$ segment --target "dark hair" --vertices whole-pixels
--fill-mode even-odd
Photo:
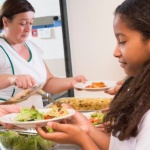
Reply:
[[[112,132],[113,135],[117,137],[121,140],[123,140],[127,139],[131,137],[135,137],[138,133],[138,126],[143,116],[150,108],[150,61],[149,61],[144,64],[144,66],[135,77],[132,77],[128,78],[114,98],[110,104],[109,111],[105,119],[105,121],[110,121],[110,125],[106,126],[106,128],[108,132]]]
[[[3,29],[3,25],[2,18],[5,17],[9,19],[11,21],[13,19],[14,15],[25,12],[30,11],[36,12],[35,11],[32,5],[26,0],[6,0],[2,6],[2,8],[0,10],[0,29]]]
[[[130,28],[139,32],[143,35],[144,39],[149,39],[150,37],[150,5],[150,0],[125,0],[122,4],[117,7],[114,14],[117,15],[117,14],[119,15],[121,20]]]

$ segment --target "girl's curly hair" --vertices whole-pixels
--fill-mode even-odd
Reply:
[[[146,112],[150,109],[150,61],[147,61],[144,65],[144,66],[135,77],[132,77],[128,78],[116,95],[110,104],[110,108],[108,113],[105,119],[105,121],[110,121],[110,124],[106,126],[106,128],[108,132],[112,132],[113,135],[117,137],[121,140],[123,140],[127,139],[131,137],[135,137],[137,135],[138,131],[138,124],[140,123],[141,119]]]

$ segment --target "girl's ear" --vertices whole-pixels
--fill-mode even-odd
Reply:
[[[2,19],[4,27],[8,27],[8,19],[5,17],[2,18]]]

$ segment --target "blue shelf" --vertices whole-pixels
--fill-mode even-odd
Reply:
[[[41,25],[36,26],[32,26],[32,29],[36,29],[45,28],[49,28],[62,26],[61,21],[59,20],[56,21],[55,20],[53,24]]]

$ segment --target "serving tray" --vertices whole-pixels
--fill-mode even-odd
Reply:
[[[61,98],[56,100],[56,102],[61,103],[67,103],[71,105],[72,107],[79,111],[83,112],[87,112],[91,111],[100,110],[108,108],[110,101],[111,103],[112,98],[90,98],[92,97],[85,98],[69,97],[64,97],[66,98]],[[47,105],[46,108],[52,107],[54,105],[51,103]]]

